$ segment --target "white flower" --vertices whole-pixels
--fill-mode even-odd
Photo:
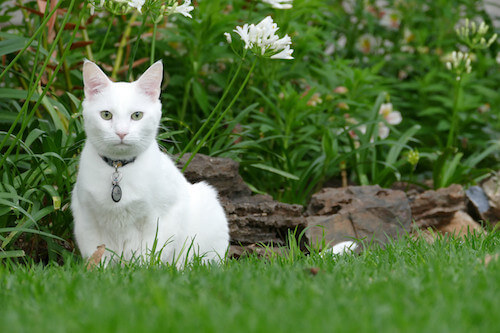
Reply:
[[[378,125],[378,136],[382,139],[384,139],[388,137],[390,132],[390,129],[384,124],[386,123],[380,122]]]
[[[192,16],[190,13],[194,8],[195,7],[191,5],[191,0],[185,0],[183,4],[174,8],[174,12],[177,13],[179,13],[186,17],[192,18]]]
[[[401,113],[398,111],[393,110],[393,106],[392,103],[384,103],[380,106],[379,113],[380,114],[381,114],[388,124],[395,125],[401,123],[402,119]],[[379,130],[380,132],[380,128],[379,126]]]
[[[377,128],[378,126],[378,137],[382,139],[383,139],[387,138],[390,132],[390,130],[384,122],[379,122]],[[364,124],[363,124],[358,127],[360,132],[364,135],[367,131],[367,126]],[[373,135],[370,139],[371,144],[372,143],[375,141]]]
[[[365,35],[360,36],[356,44],[357,49],[366,54],[370,53],[374,53],[378,47],[380,43],[379,42],[373,35],[367,34],[363,34]]]
[[[464,53],[460,51],[453,51],[451,55],[446,62],[446,68],[451,71],[455,72],[457,76],[457,80],[460,80],[461,75],[463,72],[467,73],[471,73],[471,64],[472,58],[470,54],[466,52]]]
[[[400,25],[400,20],[399,15],[397,12],[388,10],[384,13],[382,18],[380,21],[380,25],[381,25],[389,29],[396,30],[398,30]]]
[[[288,9],[292,8],[292,4],[293,0],[261,0],[265,3],[270,4],[273,8],[280,9]]]
[[[280,39],[275,33],[279,28],[276,23],[274,23],[271,17],[268,16],[256,25],[252,24],[251,25],[245,24],[242,26],[238,26],[232,31],[236,32],[245,43],[245,49],[250,49],[255,53],[262,56],[266,55],[266,53],[273,59],[294,59],[291,55],[294,50],[290,48],[291,42],[291,38],[287,35]]]
[[[225,31],[224,36],[225,36],[228,43],[231,44],[232,42],[232,38],[230,33],[226,32]]]
[[[295,59],[290,55],[293,53],[293,49],[290,49],[290,47],[288,44],[282,51],[276,54],[271,56],[271,59],[286,59],[284,60]]]
[[[140,13],[141,11],[141,9],[145,2],[145,0],[128,0],[128,5],[131,7],[136,8]]]

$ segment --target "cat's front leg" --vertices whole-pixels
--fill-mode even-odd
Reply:
[[[101,232],[98,231],[97,225],[88,212],[83,209],[77,197],[76,193],[73,193],[72,205],[72,209],[74,220],[74,231],[77,244],[83,258],[87,259],[91,257],[100,245],[106,245]],[[110,256],[108,255],[106,250],[102,258]]]

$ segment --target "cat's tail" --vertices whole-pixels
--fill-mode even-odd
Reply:
[[[335,245],[331,248],[327,249],[323,251],[324,253],[339,254],[339,255],[351,253],[358,247],[358,243],[357,243],[353,241],[345,241]]]

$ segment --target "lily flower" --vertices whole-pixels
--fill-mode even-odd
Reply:
[[[398,111],[393,110],[393,106],[392,103],[383,103],[380,107],[379,112],[383,117],[388,124],[395,125],[401,123],[402,119],[401,113]]]

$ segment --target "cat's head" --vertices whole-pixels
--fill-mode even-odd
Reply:
[[[161,104],[159,99],[163,72],[162,63],[159,61],[155,63],[137,80],[133,82],[112,82],[97,65],[89,61],[85,61],[83,68],[83,75],[85,98],[83,102],[83,115],[87,139],[96,149],[100,155],[115,159],[126,159],[136,157],[154,142],[161,117]]]

